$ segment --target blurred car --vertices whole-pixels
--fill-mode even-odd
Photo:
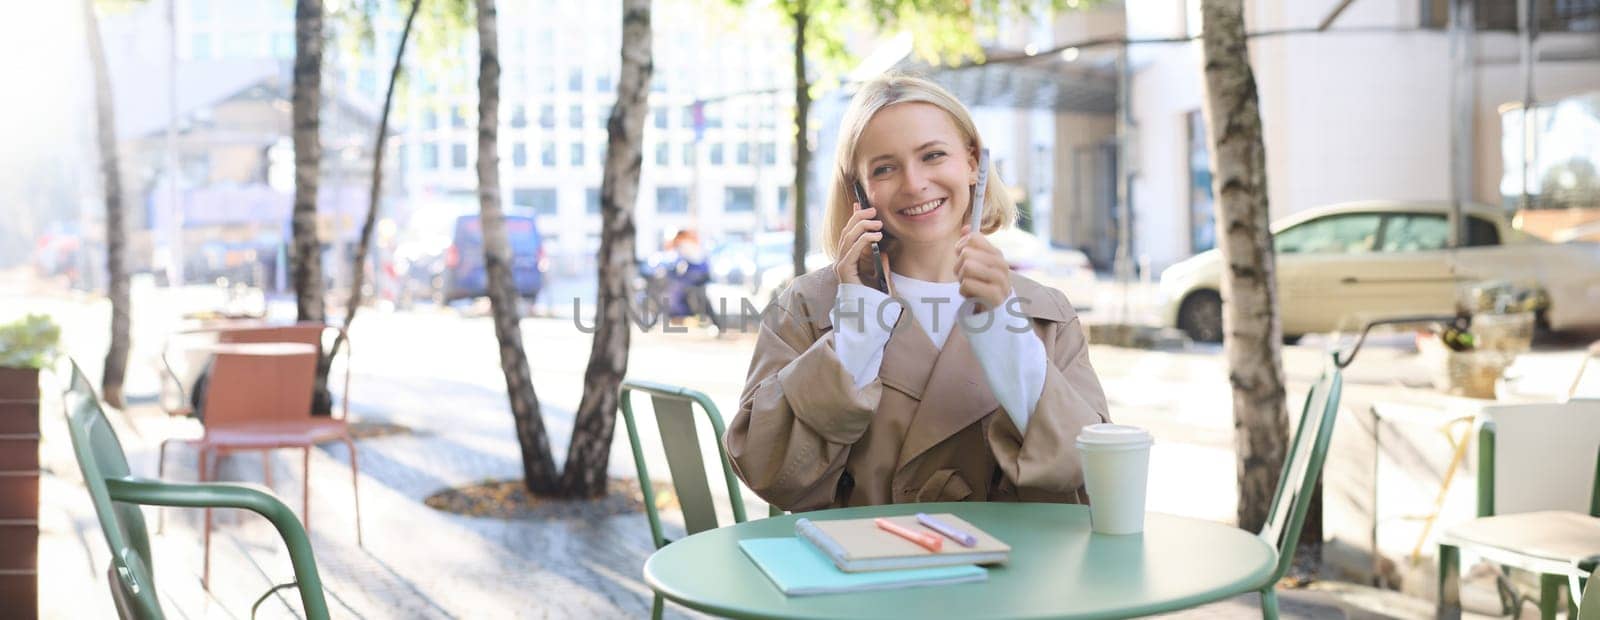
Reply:
[[[442,304],[444,299],[445,250],[448,244],[436,247],[420,242],[399,243],[394,250],[393,259],[396,291],[396,303],[401,308],[410,308],[416,301],[425,300]]]
[[[778,295],[790,285],[794,277],[792,257],[782,263],[768,268],[759,273],[757,280],[759,284],[751,300],[756,303],[769,303],[776,300]],[[824,252],[814,252],[806,255],[805,264],[808,273],[830,266],[833,262]]]
[[[1460,247],[1447,247],[1449,203],[1373,201],[1338,204],[1300,212],[1273,224],[1280,312],[1285,338],[1353,327],[1352,320],[1414,314],[1452,314],[1460,294],[1475,282],[1501,281],[1542,288],[1550,303],[1539,315],[1540,323],[1555,331],[1600,329],[1600,243],[1548,243],[1514,229],[1498,208],[1474,204],[1464,206],[1465,234]],[[1160,278],[1164,322],[1185,331],[1195,341],[1217,342],[1222,339],[1221,254],[1211,249],[1167,268]]]
[[[478,206],[474,197],[428,197],[410,206],[399,229],[393,253],[393,269],[396,279],[396,303],[399,308],[408,308],[418,301],[428,301],[438,304],[445,303],[446,256],[453,239],[456,222],[461,216],[478,213]]]
[[[754,241],[741,240],[724,243],[711,252],[710,259],[711,278],[715,282],[731,285],[749,284],[762,270],[791,261],[793,246],[793,232],[772,232],[758,234]]]
[[[446,303],[460,299],[469,299],[488,295],[488,279],[485,267],[483,236],[480,218],[477,214],[461,215],[456,219],[453,240],[445,253],[444,299]],[[548,268],[548,262],[534,216],[530,214],[507,214],[504,218],[512,255],[511,269],[518,296],[531,301],[536,298],[543,284],[543,277]]]
[[[1000,230],[986,237],[1000,250],[1013,270],[1035,281],[1063,292],[1076,310],[1081,312],[1091,309],[1097,287],[1097,278],[1087,254],[1075,249],[1053,248],[1044,240],[1026,231],[1013,227]]]

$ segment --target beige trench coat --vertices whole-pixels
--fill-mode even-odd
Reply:
[[[843,506],[942,501],[1018,501],[1087,502],[1075,438],[1083,426],[1109,420],[1106,400],[1088,357],[1087,341],[1076,314],[1062,293],[1012,273],[1012,286],[1046,351],[1048,363],[1043,391],[1024,433],[998,405],[963,329],[953,329],[942,350],[935,347],[910,312],[903,312],[892,328],[878,379],[858,390],[829,339],[838,280],[831,266],[800,278],[766,309],[738,411],[727,432],[726,443],[737,474],[763,499],[786,510],[800,511]]]

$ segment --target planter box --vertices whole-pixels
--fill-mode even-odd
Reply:
[[[39,398],[39,371],[35,369],[4,367],[0,367],[0,401],[10,400],[31,401],[37,402]]]
[[[1472,398],[1494,399],[1496,383],[1518,355],[1530,349],[1534,327],[1534,314],[1530,312],[1505,314],[1474,314],[1471,330],[1478,340],[1476,349],[1464,352],[1457,352],[1447,349],[1435,338],[1418,338],[1418,350],[1423,363],[1433,368],[1435,385],[1445,392]]]
[[[38,370],[0,367],[0,607],[6,618],[37,618],[37,549],[38,539],[40,394]]]

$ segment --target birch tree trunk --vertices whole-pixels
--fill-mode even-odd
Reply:
[[[793,253],[793,272],[796,278],[806,273],[805,258],[808,250],[807,203],[807,174],[810,158],[808,121],[810,101],[805,49],[808,23],[810,16],[809,0],[788,0],[792,3],[790,13],[795,27],[794,36],[795,132],[794,138],[795,148],[794,171],[791,207],[793,211],[794,234]]]
[[[1249,61],[1242,0],[1203,0],[1201,8],[1207,127],[1214,171],[1213,187],[1219,231],[1218,244],[1227,266],[1222,278],[1224,349],[1229,363],[1233,402],[1239,495],[1237,510],[1238,526],[1250,531],[1260,530],[1275,492],[1288,441],[1288,425],[1281,357],[1281,324],[1278,312],[1274,255],[1270,230],[1264,148],[1255,79]]]
[[[478,190],[488,292],[494,329],[499,345],[499,355],[523,462],[525,484],[530,493],[549,494],[555,492],[558,479],[523,343],[519,320],[518,297],[511,269],[511,251],[501,203],[497,148],[500,67],[498,56],[496,0],[476,0],[478,37],[480,46],[477,162]]]
[[[354,317],[361,304],[365,277],[365,266],[370,249],[377,219],[383,179],[383,166],[390,113],[392,109],[395,88],[403,67],[402,63],[415,19],[423,0],[413,0],[398,43],[374,143],[373,164],[369,194],[369,207],[362,226],[356,255],[353,260],[351,289],[343,324],[345,333],[335,340],[330,350],[319,365],[319,376],[325,379],[329,371],[329,365],[343,344]]]
[[[297,0],[295,18],[296,54],[293,69],[292,108],[292,137],[295,154],[295,188],[292,218],[291,274],[297,302],[297,320],[323,322],[324,306],[320,247],[317,228],[317,197],[321,154],[319,112],[323,33],[321,0]]]
[[[108,291],[111,308],[110,344],[104,363],[102,379],[102,394],[106,402],[120,409],[125,405],[123,388],[130,345],[130,302],[129,279],[125,263],[126,236],[113,103],[113,96],[104,49],[92,0],[83,0],[83,7],[95,89],[98,146],[105,204],[105,231],[107,247]]]
[[[634,210],[641,172],[643,130],[653,64],[650,0],[623,0],[621,65],[616,100],[607,123],[608,141],[601,191],[602,227],[598,280],[597,326],[584,379],[584,388],[561,482],[561,494],[572,497],[598,497],[606,492],[607,468],[614,430],[619,387],[627,368],[631,333],[627,313],[631,275],[636,266]]]

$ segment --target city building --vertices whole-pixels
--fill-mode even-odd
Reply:
[[[679,229],[693,228],[713,242],[751,239],[756,232],[789,228],[789,187],[792,182],[792,82],[789,39],[776,11],[765,5],[708,13],[703,3],[669,0],[653,7],[654,68],[643,145],[643,165],[635,214],[639,254],[648,255]],[[546,0],[538,2],[501,4],[498,23],[502,66],[499,150],[502,193],[510,207],[536,212],[555,269],[570,276],[593,268],[600,232],[600,193],[609,119],[620,66],[620,4]],[[415,61],[411,85],[400,98],[398,148],[407,199],[415,209],[461,202],[452,198],[476,193],[476,37],[469,32],[451,57]],[[388,19],[379,33],[398,30],[398,19]]]
[[[271,1],[224,3],[211,0],[177,0],[176,4],[153,2],[103,17],[102,32],[112,80],[125,199],[129,215],[130,264],[135,271],[150,270],[190,282],[220,279],[283,288],[294,187],[291,106],[294,19],[291,4]],[[321,115],[322,161],[318,205],[318,230],[324,245],[324,274],[333,282],[347,282],[354,243],[367,210],[372,142],[379,113],[371,91],[336,73],[325,81]],[[399,186],[391,178],[389,195]]]

